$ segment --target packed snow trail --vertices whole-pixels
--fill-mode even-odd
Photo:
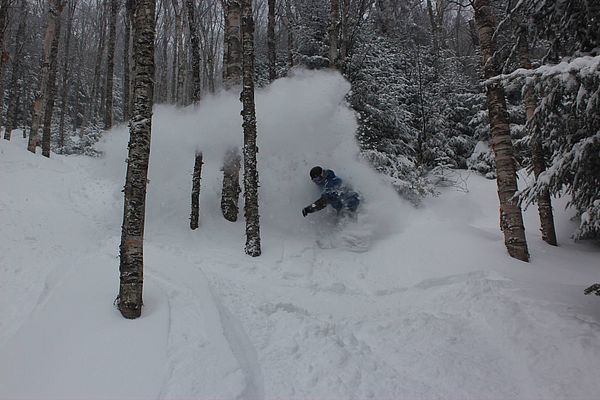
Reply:
[[[465,172],[469,192],[447,189],[417,210],[402,202],[358,157],[354,141],[355,119],[342,100],[350,86],[336,73],[301,72],[295,78],[278,80],[269,89],[256,93],[259,136],[260,197],[263,256],[254,259],[243,254],[244,222],[227,223],[220,215],[221,158],[228,145],[240,145],[239,99],[230,93],[207,99],[196,109],[177,110],[159,105],[154,118],[145,244],[144,306],[142,319],[124,320],[112,304],[118,290],[118,257],[127,136],[125,126],[110,131],[101,145],[103,158],[54,155],[49,159],[26,152],[24,140],[0,141],[0,243],[4,243],[0,258],[0,398],[142,398],[303,399],[307,398],[526,399],[595,398],[599,388],[595,371],[600,370],[600,308],[596,297],[582,295],[583,289],[597,279],[598,246],[570,242],[571,215],[563,210],[564,200],[555,205],[560,248],[549,247],[540,238],[535,208],[524,213],[532,263],[516,261],[507,256],[498,225],[496,183]],[[316,163],[332,168],[363,194],[372,244],[366,253],[344,248],[319,248],[315,241],[328,233],[321,223],[331,217],[325,211],[303,218],[299,210],[319,196],[307,173]],[[205,157],[201,193],[201,227],[195,231],[189,231],[189,195],[195,148],[203,149]]]

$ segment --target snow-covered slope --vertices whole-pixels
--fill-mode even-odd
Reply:
[[[583,287],[598,280],[598,246],[569,241],[573,225],[561,199],[555,206],[560,247],[554,248],[541,242],[535,208],[524,215],[532,259],[528,265],[507,256],[498,224],[495,182],[463,172],[468,192],[449,188],[417,210],[404,203],[356,156],[354,117],[342,101],[349,85],[336,74],[302,72],[292,79],[282,79],[257,95],[263,256],[251,259],[243,253],[244,222],[228,223],[219,214],[221,156],[229,145],[241,145],[239,102],[235,94],[206,99],[199,109],[176,110],[161,105],[155,109],[145,248],[144,309],[142,319],[124,320],[112,304],[118,290],[118,255],[127,136],[125,126],[109,132],[101,145],[102,159],[54,155],[49,159],[26,152],[23,140],[0,141],[0,399],[22,398],[313,399],[411,398],[532,399],[596,398],[600,384],[600,300],[583,296]],[[357,234],[371,237],[371,248],[365,253],[342,247],[323,249],[315,244],[333,233],[333,216],[324,212],[303,218],[299,210],[319,196],[306,174],[315,163],[332,168],[361,191],[366,199]],[[188,218],[194,150],[204,151],[200,230],[190,232]]]

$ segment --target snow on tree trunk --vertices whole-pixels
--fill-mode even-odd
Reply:
[[[134,105],[130,122],[130,136],[126,179],[124,191],[124,207],[120,253],[120,287],[117,304],[122,316],[131,319],[141,316],[143,281],[143,244],[148,164],[149,164],[154,81],[155,0],[136,0],[134,7],[133,54],[135,62],[134,91]]]
[[[329,66],[332,68],[337,68],[338,54],[338,42],[339,20],[339,0],[331,0],[330,18],[328,30],[329,36]]]
[[[107,62],[106,91],[104,123],[104,128],[107,130],[112,128],[113,122],[113,99],[114,65],[115,64],[114,59],[116,35],[116,23],[120,0],[111,0],[111,7],[109,23],[109,33],[107,55]]]
[[[44,110],[44,114],[42,144],[42,155],[46,157],[50,157],[51,137],[51,126],[55,99],[56,87],[57,59],[61,25],[60,12],[61,14],[64,4],[64,2],[59,5],[59,13],[56,24],[56,32],[52,42],[50,57],[50,66],[47,89]]]
[[[188,13],[188,24],[190,33],[192,61],[192,102],[196,103],[200,101],[201,92],[200,59],[200,46],[198,32],[195,19],[195,9],[193,0],[186,0],[186,4]]]
[[[238,205],[239,195],[241,191],[239,180],[239,175],[241,159],[237,147],[233,147],[228,150],[225,156],[223,166],[223,184],[221,202],[221,210],[226,220],[233,222],[237,221],[238,213],[239,212]]]
[[[199,225],[199,200],[200,190],[201,176],[203,161],[203,156],[202,152],[196,152],[193,173],[192,185],[191,202],[191,207],[190,228],[193,230],[197,229]]]
[[[242,113],[244,136],[244,146],[243,150],[244,160],[244,189],[246,229],[246,240],[245,253],[253,257],[261,255],[258,193],[259,183],[257,166],[256,123],[254,96],[254,24],[252,12],[252,0],[242,0],[242,19],[243,75],[243,86],[241,96],[243,107]]]
[[[228,0],[224,6],[224,13],[225,27],[224,31],[223,78],[224,89],[228,90],[241,85],[242,51],[241,50],[241,10],[239,0]]]
[[[40,83],[34,99],[31,129],[27,147],[30,152],[35,153],[40,141],[39,138],[39,128],[43,116],[47,98],[48,87],[50,75],[52,51],[52,44],[56,35],[57,25],[60,13],[59,8],[60,5],[58,0],[50,0],[49,5],[46,30],[43,43],[43,59],[40,74]]]
[[[531,146],[534,175],[537,180],[546,169],[543,147],[540,135],[533,135],[531,131],[532,129],[533,118],[537,105],[534,88],[532,84],[526,84],[523,95],[527,118],[527,128],[530,132],[532,139]],[[537,199],[539,216],[541,225],[542,239],[550,245],[557,246],[557,240],[555,230],[551,200],[548,188],[542,190]],[[521,68],[530,69],[532,68],[530,60],[527,32],[527,27],[523,26],[521,30],[519,41],[519,56]]]
[[[529,258],[521,210],[519,206],[513,198],[517,190],[516,171],[512,142],[510,137],[509,120],[503,86],[498,80],[486,87],[486,92],[490,122],[492,147],[494,152],[496,164],[498,193],[500,204],[500,219],[506,246],[510,256],[528,262]],[[475,18],[479,35],[484,76],[487,79],[498,75],[498,68],[494,59],[496,44],[494,36],[496,22],[488,0],[474,0]]]
[[[276,78],[276,49],[275,26],[275,0],[268,0],[268,16],[267,39],[268,57],[268,61],[269,81],[274,81]]]

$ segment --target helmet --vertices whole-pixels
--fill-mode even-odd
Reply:
[[[310,171],[310,175],[311,179],[314,179],[322,175],[323,169],[319,166],[314,166]]]

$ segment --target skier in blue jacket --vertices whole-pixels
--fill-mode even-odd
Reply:
[[[313,182],[321,188],[321,197],[311,204],[302,210],[302,214],[305,218],[309,214],[323,209],[328,205],[332,206],[339,214],[345,212],[355,213],[360,203],[360,195],[348,186],[343,184],[342,179],[336,176],[334,171],[317,166],[310,169],[310,176]]]

